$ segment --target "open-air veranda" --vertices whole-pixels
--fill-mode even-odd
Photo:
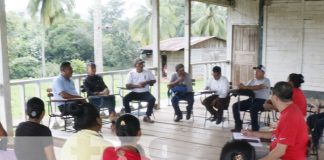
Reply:
[[[235,65],[248,59],[251,47],[256,47],[248,44],[237,44],[242,39],[245,41],[253,40],[252,36],[243,37],[249,32],[244,31],[236,37],[235,33],[240,33],[239,26],[255,26],[261,34],[257,34],[258,43],[257,56],[258,61],[253,63],[264,64],[268,67],[267,74],[273,83],[281,80],[285,80],[289,73],[297,72],[309,77],[304,85],[304,89],[317,91],[323,91],[323,64],[324,60],[322,55],[323,33],[323,26],[324,5],[323,1],[287,0],[262,0],[258,1],[252,0],[201,0],[199,1],[218,4],[229,7],[229,13],[227,42],[227,56],[230,63],[226,66],[228,72],[224,73],[229,79],[236,78],[231,76],[233,72],[243,71],[238,69]],[[157,142],[161,141],[169,144],[165,146],[160,143],[151,143],[159,146],[149,145],[148,141],[143,140],[144,146],[153,159],[182,159],[217,159],[221,149],[225,142],[232,138],[229,129],[231,126],[231,120],[229,126],[224,123],[224,128],[213,123],[207,123],[206,127],[203,127],[203,119],[195,117],[195,121],[186,121],[175,125],[172,120],[173,112],[171,108],[163,104],[158,94],[161,109],[156,112],[156,123],[152,124],[143,124],[143,131],[144,135],[157,137]],[[31,81],[14,82],[10,82],[8,76],[8,60],[6,48],[5,16],[4,1],[0,0],[0,34],[1,38],[0,49],[1,56],[0,79],[0,106],[0,116],[1,120],[11,135],[13,130],[15,116],[12,116],[13,108],[10,104],[11,97],[19,97],[21,100],[17,107],[20,113],[24,113],[24,101],[29,97],[25,96],[27,92],[34,92],[36,96],[43,96],[44,88],[40,85],[42,81],[50,83],[52,78],[46,78],[35,82],[36,89],[32,90],[25,87]],[[188,23],[190,19],[190,0],[186,0],[185,35],[187,44],[185,48],[185,61],[186,70],[188,70],[190,65],[190,23]],[[153,27],[153,60],[154,68],[160,68],[159,61],[159,39],[158,14],[155,12]],[[57,131],[53,131],[57,143],[55,145],[59,147],[63,139],[68,138],[71,133]],[[195,104],[195,111],[197,111],[197,115],[204,114],[204,109],[199,106],[199,99]],[[20,93],[11,93],[10,87],[15,85],[19,88]],[[76,80],[77,88],[80,83],[81,77],[76,76]],[[103,132],[109,135],[108,126],[104,126]],[[153,3],[153,7],[157,8],[158,4],[156,0]],[[251,68],[249,65],[245,66],[240,63],[242,70],[244,67]],[[21,114],[18,121],[23,120],[25,117]],[[240,72],[241,76],[249,72]],[[244,57],[236,56],[240,54],[245,55]],[[321,159],[323,152],[319,152]],[[110,78],[115,79],[116,74]],[[46,101],[46,96],[41,97]],[[112,89],[116,86],[108,86]],[[206,68],[203,72],[208,72]],[[231,102],[235,102],[235,97]],[[124,83],[118,83],[119,86]],[[115,73],[118,75],[120,71]],[[156,90],[160,90],[158,86]]]

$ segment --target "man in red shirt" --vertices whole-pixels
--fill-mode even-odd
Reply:
[[[274,159],[291,160],[305,160],[308,140],[308,133],[307,126],[302,113],[298,108],[298,106],[292,102],[293,87],[289,83],[285,82],[278,82],[273,89],[273,93],[271,97],[271,100],[274,106],[278,109],[280,113],[280,118],[276,130],[269,132],[256,132],[248,130],[242,130],[242,134],[246,136],[265,138],[271,139],[270,151],[262,160]]]

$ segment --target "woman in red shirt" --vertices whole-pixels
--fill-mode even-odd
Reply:
[[[138,119],[134,116],[130,114],[125,114],[118,118],[116,122],[116,134],[119,138],[121,142],[121,146],[119,147],[110,147],[106,148],[103,154],[103,160],[121,160],[125,159],[130,160],[149,160],[149,159],[145,157],[143,149],[137,143],[140,138],[141,134],[140,123]]]
[[[303,92],[300,88],[302,83],[304,83],[304,78],[302,74],[291,73],[288,78],[288,82],[293,86],[293,95],[292,99],[293,103],[297,105],[301,111],[304,116],[306,116],[306,106],[307,108],[306,98]]]

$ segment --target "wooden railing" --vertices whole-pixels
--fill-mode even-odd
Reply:
[[[221,67],[222,71],[222,75],[228,77],[226,78],[230,79],[230,69],[231,67],[230,60],[222,60],[218,61],[209,61],[205,62],[193,63],[191,65],[192,69],[195,66],[203,66],[203,76],[204,84],[206,83],[207,79],[211,76],[212,72],[212,68],[215,66],[217,66]]]
[[[28,99],[33,96],[39,97],[45,101],[47,101],[46,90],[49,87],[51,87],[52,82],[55,77],[48,77],[44,78],[25,80],[14,80],[10,81],[10,85],[12,92],[11,98],[11,102],[12,108],[17,108],[12,110],[15,112],[19,111],[18,117],[17,115],[13,117],[20,121],[26,118],[25,111],[25,105]],[[118,87],[125,86],[125,80],[128,73],[131,69],[124,70],[119,70],[106,72],[98,73],[97,74],[101,75],[105,81],[112,94],[118,93]],[[73,75],[72,79],[74,80],[75,86],[79,94],[81,94],[80,90],[80,86],[83,82],[83,80],[88,74],[80,74],[76,75]],[[155,76],[156,74],[156,68],[151,67],[146,69],[148,69],[152,71]],[[18,92],[13,92],[13,87],[18,87]]]

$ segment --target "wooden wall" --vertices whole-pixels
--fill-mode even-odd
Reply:
[[[268,68],[268,75],[271,79],[273,85],[276,81],[286,80],[289,73],[302,73],[305,78],[305,83],[302,88],[308,90],[324,91],[324,50],[323,46],[324,42],[324,1],[312,1],[290,0],[288,4],[284,1],[274,0],[270,5],[266,7],[267,11],[266,15],[265,44],[265,61]]]
[[[289,74],[294,72],[297,73],[302,73],[305,77],[305,82],[303,85],[303,89],[309,90],[324,91],[324,18],[324,0],[311,1],[299,0],[271,0],[270,5],[265,6],[264,20],[263,45],[263,64],[265,64],[267,68],[267,75],[270,79],[272,85],[279,81],[286,81]],[[232,31],[233,25],[258,25],[258,1],[250,0],[236,0],[236,4],[235,7],[228,10],[228,21],[227,52],[228,58],[232,59]]]

